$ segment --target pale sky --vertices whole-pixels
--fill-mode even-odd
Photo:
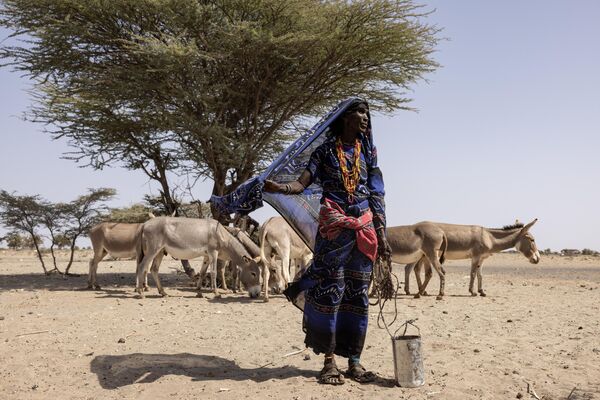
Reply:
[[[441,0],[422,2],[436,11],[426,20],[443,28],[435,59],[443,66],[412,88],[413,105],[419,113],[399,111],[390,116],[373,115],[373,124],[380,165],[385,177],[388,226],[403,225],[425,220],[497,227],[513,223],[516,218],[524,222],[540,218],[531,231],[541,249],[584,248],[600,249],[600,128],[600,2],[594,0],[554,1],[522,1]],[[85,192],[87,187],[114,187],[119,193],[112,206],[125,206],[141,201],[144,194],[157,191],[142,174],[119,168],[93,171],[59,158],[69,148],[64,141],[52,142],[41,126],[23,121],[19,118],[31,102],[26,91],[31,83],[5,68],[0,70],[0,188],[22,194],[39,194],[52,201],[68,201]],[[206,200],[210,197],[211,182],[196,185],[194,198]],[[261,221],[275,212],[267,206],[254,214]],[[8,32],[0,30],[0,38],[5,38]]]

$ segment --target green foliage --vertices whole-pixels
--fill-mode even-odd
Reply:
[[[8,248],[11,249],[15,250],[23,248],[25,240],[25,237],[21,235],[17,232],[9,232],[3,239],[6,243]]]
[[[142,204],[135,204],[129,207],[117,208],[113,208],[110,210],[110,214],[106,216],[105,220],[110,222],[131,223],[142,223],[146,221],[151,218],[150,213],[156,212],[153,209]]]
[[[14,69],[37,81],[36,102],[29,115],[32,120],[50,124],[53,138],[66,138],[75,150],[66,156],[97,168],[117,164],[142,171],[160,184],[164,205],[172,212],[174,204],[166,173],[172,170],[214,179],[213,194],[224,194],[267,165],[289,141],[299,123],[322,112],[345,97],[359,95],[368,99],[374,108],[386,111],[408,107],[406,92],[412,84],[437,67],[431,56],[437,41],[437,28],[421,22],[427,14],[410,0],[287,0],[133,0],[85,2],[69,0],[4,0],[0,9],[0,25],[14,31],[14,36],[28,39],[24,44],[3,45],[0,54]]]
[[[67,235],[63,233],[58,233],[54,238],[54,242],[58,249],[63,249],[70,246],[72,242],[71,238]]]

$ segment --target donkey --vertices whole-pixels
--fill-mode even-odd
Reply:
[[[93,289],[100,290],[101,288],[97,283],[97,270],[99,262],[108,254],[116,258],[135,258],[137,245],[141,233],[142,223],[119,223],[103,222],[96,225],[89,231],[89,235],[94,253],[92,258],[89,263],[88,285],[88,289]],[[147,281],[144,286],[147,288]]]
[[[160,282],[158,272],[164,251],[176,258],[187,260],[203,256],[208,257],[208,263],[211,267],[211,281],[214,294],[218,294],[216,285],[217,265],[217,259],[228,260],[239,266],[242,272],[241,281],[251,297],[257,297],[260,293],[260,270],[258,265],[238,240],[233,237],[219,222],[213,219],[159,217],[147,221],[142,227],[139,245],[136,290],[141,298],[145,296],[140,286],[152,263],[151,272],[159,292],[163,296],[167,295]],[[198,287],[199,298],[201,296],[200,287]],[[198,280],[200,286],[202,280]]]
[[[269,283],[271,270],[273,270],[279,281],[278,289],[282,291],[291,280],[290,267],[290,260],[295,259],[300,260],[300,270],[306,269],[312,258],[312,252],[297,234],[282,217],[271,217],[261,226],[259,231],[260,243],[260,258],[263,264],[263,280],[265,303],[269,300],[269,292],[267,284]],[[273,253],[281,259],[281,271],[274,261]],[[294,275],[296,275],[296,265],[294,262]]]
[[[264,268],[260,255],[260,247],[252,240],[247,232],[242,229],[235,227],[224,227],[237,239],[238,239],[248,252],[259,265],[261,269]],[[268,279],[268,288],[276,290],[284,290],[280,286],[279,280],[277,279],[281,274],[271,274]],[[234,284],[233,291],[235,292],[239,287],[240,281],[239,276],[241,272],[239,266],[234,266],[233,270],[234,280]]]
[[[414,263],[423,258],[427,259],[434,267],[440,276],[440,290],[437,299],[440,300],[444,297],[445,281],[445,271],[442,265],[444,261],[447,247],[447,239],[444,231],[432,223],[424,221],[413,225],[390,227],[386,229],[386,235],[392,251],[392,261],[399,264]],[[415,297],[419,297],[423,293],[419,292]],[[426,278],[427,283],[431,276]]]
[[[538,220],[534,220],[526,225],[519,223],[499,229],[493,229],[472,225],[460,225],[440,223],[433,223],[446,234],[448,245],[446,259],[453,260],[471,259],[471,269],[469,291],[473,297],[478,295],[474,290],[475,275],[478,281],[478,292],[480,296],[486,296],[482,284],[481,266],[484,260],[494,254],[514,247],[532,263],[537,264],[540,260],[540,254],[537,248],[534,237],[529,233],[530,229]],[[405,269],[405,292],[409,295],[409,274],[414,267],[420,294],[424,293],[431,274],[431,266],[426,259],[422,259],[416,263],[406,264]],[[421,285],[420,274],[421,266],[425,267],[426,278],[425,283]]]

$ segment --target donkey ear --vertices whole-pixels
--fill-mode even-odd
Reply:
[[[538,219],[536,218],[531,222],[524,226],[521,231],[524,233],[528,232],[529,229],[536,223]]]
[[[245,255],[242,255],[242,259],[247,263],[251,261],[253,259],[251,259]]]
[[[155,218],[155,216],[152,212],[148,212],[149,219],[150,218]]]

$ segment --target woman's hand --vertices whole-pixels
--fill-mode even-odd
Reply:
[[[271,180],[265,180],[264,187],[263,191],[272,193],[281,192],[281,185]]]
[[[385,229],[378,229],[377,231],[378,247],[378,254],[382,259],[387,260],[391,259],[392,250],[387,240],[385,233]]]

